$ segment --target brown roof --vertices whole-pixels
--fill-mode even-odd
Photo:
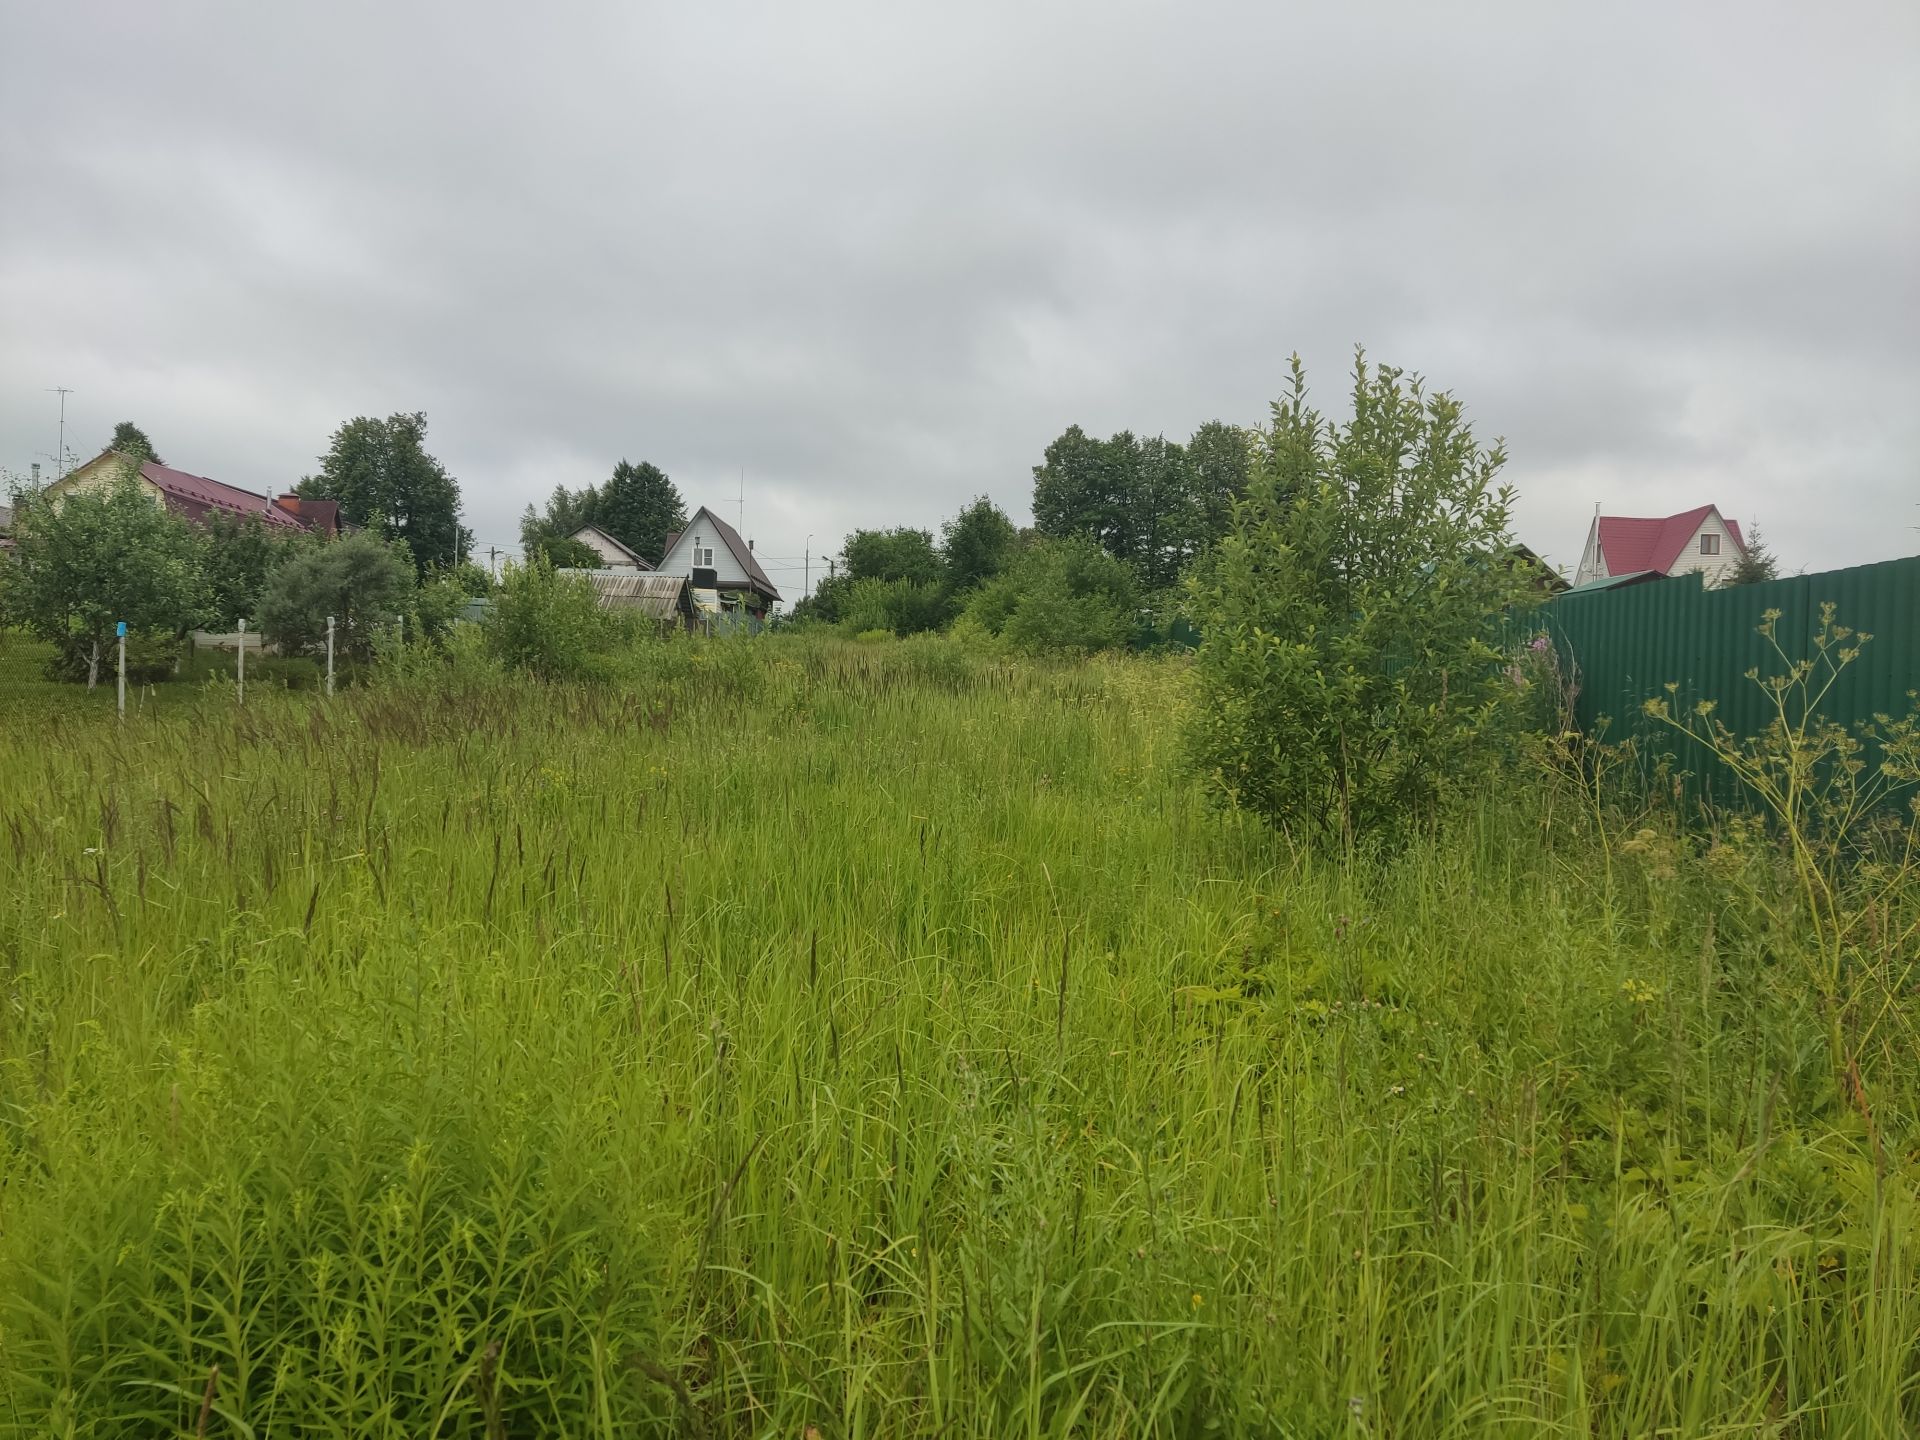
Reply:
[[[268,496],[183,471],[149,460],[140,465],[140,474],[161,491],[169,506],[190,520],[202,520],[215,511],[258,516],[268,525],[286,528],[303,528],[299,519],[274,504]]]
[[[279,510],[292,515],[308,529],[332,537],[340,534],[340,501],[305,499],[289,492],[276,498],[274,504]]]

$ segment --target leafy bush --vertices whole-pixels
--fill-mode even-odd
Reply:
[[[590,582],[579,576],[560,574],[538,553],[528,563],[508,566],[484,626],[490,651],[504,664],[549,680],[592,678],[602,671],[597,661],[613,641],[616,626],[599,602]]]
[[[436,645],[444,643],[460,620],[467,606],[474,599],[459,576],[451,572],[437,572],[421,584],[413,599],[413,613],[419,638]]]
[[[536,541],[533,550],[555,569],[604,569],[604,561],[599,552],[584,542],[568,536],[546,535]]]
[[[1480,781],[1514,719],[1522,694],[1491,644],[1500,618],[1531,595],[1526,574],[1506,564],[1511,491],[1493,487],[1505,451],[1478,446],[1457,401],[1390,367],[1372,368],[1356,357],[1352,420],[1335,426],[1307,407],[1305,371],[1295,356],[1291,392],[1277,403],[1231,531],[1201,567],[1191,591],[1202,640],[1198,653],[1199,694],[1189,729],[1194,760],[1217,797],[1315,837],[1391,836],[1428,816],[1448,792]]]
[[[200,566],[208,589],[208,603],[203,623],[214,630],[232,631],[242,619],[255,622],[270,579],[278,565],[302,548],[318,545],[317,538],[305,531],[271,530],[258,515],[239,516],[215,510],[197,533]]]
[[[965,613],[970,623],[1028,653],[1087,653],[1126,646],[1135,627],[1140,596],[1133,570],[1089,540],[1042,541],[1023,552],[1005,573],[978,588]]]
[[[415,574],[404,543],[390,543],[369,532],[358,532],[319,548],[297,552],[274,569],[260,603],[261,628],[267,639],[288,655],[321,653],[325,647],[328,617],[335,619],[335,657],[355,664],[372,659],[378,635],[394,628],[397,617],[413,608]]]
[[[840,623],[845,633],[857,635],[868,630],[885,630],[900,637],[940,628],[949,617],[948,599],[943,586],[936,582],[864,578],[850,583],[842,603]]]

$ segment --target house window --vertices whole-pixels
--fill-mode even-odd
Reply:
[[[1720,536],[1716,534],[1702,534],[1699,538],[1699,553],[1703,555],[1716,555],[1720,553]]]
[[[693,552],[693,565],[698,568],[714,568],[714,549],[710,547],[702,547],[697,536]]]

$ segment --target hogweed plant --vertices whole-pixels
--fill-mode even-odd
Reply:
[[[1778,640],[1779,610],[1767,610],[1758,629],[1772,653],[1773,666],[1746,672],[1766,698],[1769,719],[1757,735],[1739,736],[1718,717],[1716,701],[1705,698],[1682,710],[1676,685],[1644,705],[1645,714],[1697,743],[1730,772],[1762,811],[1783,849],[1790,881],[1783,898],[1756,889],[1753,897],[1802,964],[1825,1023],[1829,1057],[1844,1097],[1871,1122],[1861,1069],[1872,1045],[1893,1030],[1905,1034],[1909,1061],[1916,1036],[1908,995],[1920,926],[1920,699],[1905,719],[1877,713],[1872,722],[1852,727],[1825,718],[1835,687],[1873,637],[1837,623],[1833,603],[1825,603],[1806,658],[1791,657]],[[1729,833],[1736,848],[1755,832],[1737,824]]]

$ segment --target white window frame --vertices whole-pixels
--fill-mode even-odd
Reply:
[[[1699,553],[1704,556],[1717,556],[1720,552],[1720,536],[1715,533],[1702,533],[1699,538]]]
[[[692,565],[696,568],[714,568],[714,549],[710,546],[702,547],[697,536],[692,553]]]

